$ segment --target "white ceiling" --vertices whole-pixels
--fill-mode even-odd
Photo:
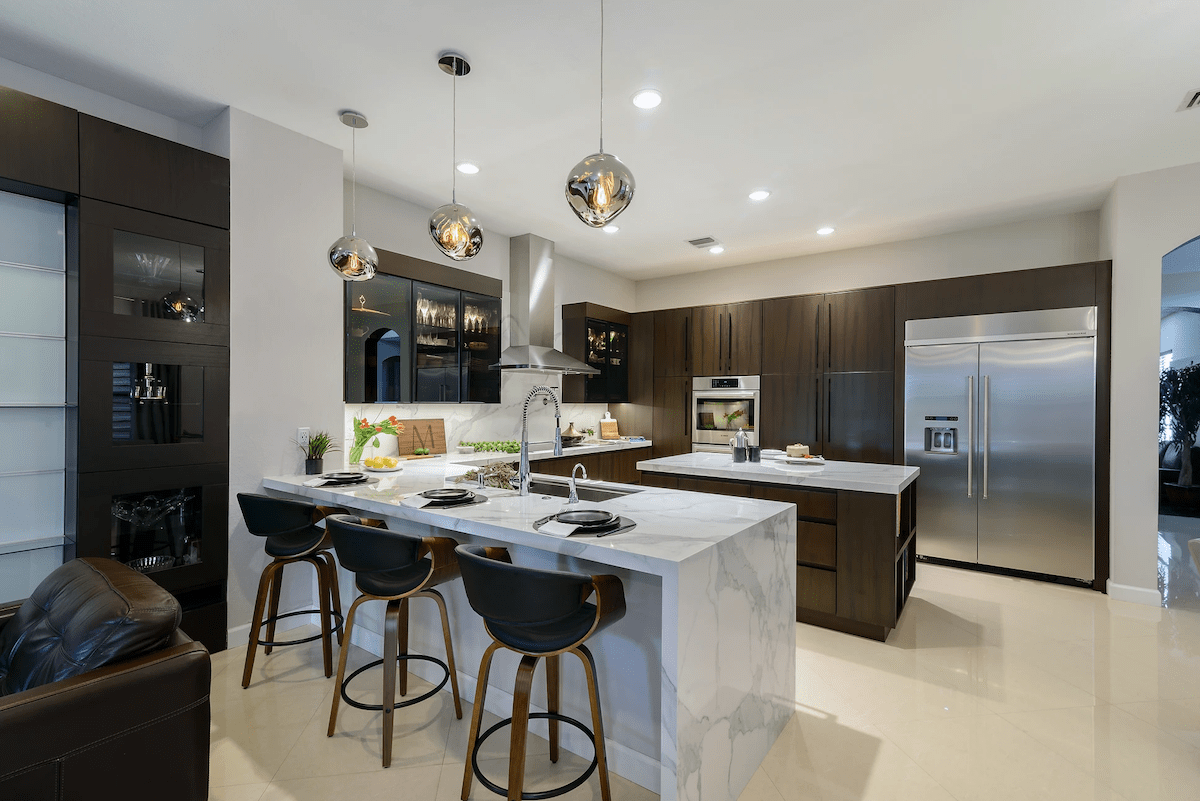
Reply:
[[[598,147],[598,3],[593,0],[462,0],[448,4],[387,1],[61,0],[0,4],[0,56],[199,126],[228,104],[344,149],[349,169],[349,131],[336,120],[339,108],[355,108],[372,121],[358,139],[360,181],[430,208],[450,200],[450,79],[434,65],[440,51],[453,48],[468,56],[474,71],[459,82],[459,157],[480,164],[480,175],[459,178],[459,200],[472,207],[486,228],[510,236],[530,231],[553,240],[562,253],[637,279],[863,245],[1061,212],[1096,209],[1117,176],[1200,161],[1200,110],[1175,112],[1187,91],[1200,88],[1200,4],[1191,0],[742,0],[607,0],[605,149],[620,156],[636,175],[638,191],[615,236],[587,228],[572,215],[562,195],[569,168]],[[629,97],[642,87],[658,88],[665,102],[651,113],[633,108]],[[728,249],[716,258],[685,241],[713,235]],[[774,192],[764,204],[750,203],[747,193],[762,186]],[[831,238],[814,234],[824,224],[838,228]]]

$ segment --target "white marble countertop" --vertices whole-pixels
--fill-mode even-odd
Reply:
[[[372,474],[372,484],[364,486],[312,488],[303,483],[313,477],[298,475],[265,477],[262,484],[266,489],[303,496],[323,504],[340,505],[380,516],[405,518],[439,528],[568,555],[648,573],[663,575],[673,572],[685,560],[790,510],[790,504],[653,488],[625,487],[637,492],[602,502],[584,502],[573,508],[597,508],[611,511],[636,521],[636,529],[607,537],[580,535],[562,538],[536,532],[532,523],[565,507],[565,498],[540,495],[521,496],[514,491],[489,488],[483,491],[489,498],[487,503],[448,509],[419,509],[401,505],[401,499],[422,490],[451,485],[475,488],[473,484],[452,483],[469,468],[470,463],[433,459],[405,462],[401,472]],[[580,481],[579,486],[624,487],[597,481]],[[561,478],[543,477],[561,483]]]
[[[464,453],[453,452],[424,459],[402,461],[403,465],[434,464],[444,469],[447,465],[457,465],[478,466],[497,461],[519,461],[519,454],[499,451]],[[648,448],[654,444],[649,440],[634,442],[622,440],[607,441],[594,439],[577,446],[564,447],[562,458],[614,451]],[[544,459],[555,458],[553,448],[542,442],[536,442],[530,452],[530,461],[534,462]],[[346,470],[358,470],[356,466],[345,466]]]
[[[835,489],[888,494],[898,494],[916,479],[920,468],[904,466],[835,461],[826,461],[822,467],[803,465],[793,466],[777,460],[765,458],[761,463],[733,463],[732,455],[713,453],[688,453],[669,457],[639,461],[636,467],[642,471],[749,482],[776,484],[810,488]]]

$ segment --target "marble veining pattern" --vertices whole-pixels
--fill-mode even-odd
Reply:
[[[638,470],[694,477],[704,477],[740,481],[778,484],[801,487],[848,490],[889,494],[898,494],[916,479],[919,473],[918,467],[834,461],[826,461],[821,469],[791,466],[766,459],[760,463],[733,463],[731,455],[712,453],[690,453],[637,462]]]
[[[562,539],[534,532],[532,522],[563,507],[563,499],[488,489],[489,503],[443,510],[415,509],[398,505],[403,496],[452,481],[466,466],[442,462],[438,466],[412,462],[401,474],[385,475],[373,486],[344,489],[303,487],[301,475],[264,478],[265,488],[453,532],[462,541],[478,538],[661,577],[658,659],[661,664],[659,710],[653,710],[660,728],[658,789],[663,801],[730,801],[737,798],[791,716],[795,689],[795,507],[767,501],[649,488],[618,498],[585,506],[611,510],[637,520],[638,528],[615,537]],[[460,659],[460,672],[476,667]]]

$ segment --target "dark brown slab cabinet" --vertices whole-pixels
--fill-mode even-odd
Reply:
[[[883,641],[897,624],[915,581],[916,551],[916,481],[897,495],[825,489],[809,489],[782,485],[697,478],[647,471],[641,473],[642,485],[796,504],[797,512],[797,541],[796,564],[797,581],[796,620]]]
[[[695,376],[758,375],[761,369],[762,324],[762,304],[760,300],[743,303],[698,307],[692,310],[692,352],[696,354],[693,371]]]

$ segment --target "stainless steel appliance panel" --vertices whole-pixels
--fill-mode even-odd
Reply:
[[[905,463],[921,469],[916,491],[920,522],[917,550],[922,555],[973,563],[978,561],[977,489],[978,475],[971,448],[974,443],[972,424],[979,344],[914,346],[906,348]]]
[[[751,444],[758,444],[757,433],[758,418],[760,410],[760,380],[758,376],[694,377],[691,404],[691,427],[694,452],[732,452],[730,441],[739,429],[745,430]]]
[[[979,561],[983,564],[1087,580],[1094,577],[1094,477],[1095,351],[1092,337],[985,343],[979,345],[978,421]],[[931,505],[923,504],[923,535]]]

